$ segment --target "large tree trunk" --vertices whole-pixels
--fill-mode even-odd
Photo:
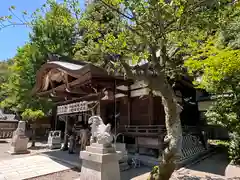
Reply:
[[[162,103],[164,107],[165,115],[165,122],[167,133],[166,137],[164,139],[164,143],[166,146],[162,154],[162,160],[156,171],[156,168],[154,168],[150,175],[149,179],[152,180],[167,180],[170,178],[176,167],[176,162],[177,160],[181,154],[182,142],[182,131],[180,118],[181,106],[177,103],[173,89],[167,81],[162,78],[157,77],[150,81],[149,86],[153,91],[154,95],[163,97],[162,98]]]
[[[164,143],[166,147],[162,154],[162,160],[157,168],[153,168],[149,178],[151,180],[167,180],[170,178],[176,167],[176,162],[181,154],[182,144],[182,130],[180,118],[180,114],[182,107],[177,103],[176,98],[174,91],[172,87],[167,80],[166,76],[161,70],[157,69],[158,75],[148,74],[148,70],[141,74],[133,75],[131,68],[127,63],[121,62],[124,68],[128,77],[137,81],[142,81],[152,90],[154,95],[162,97],[162,103],[164,107],[165,115],[165,123],[167,134],[164,139]]]

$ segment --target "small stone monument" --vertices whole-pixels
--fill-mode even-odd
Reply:
[[[12,142],[11,143],[10,151],[7,151],[11,154],[20,154],[29,153],[29,150],[28,152],[27,147],[29,139],[30,138],[26,137],[25,132],[25,128],[26,126],[25,121],[19,121],[17,129],[13,132]]]
[[[49,132],[48,141],[48,147],[51,149],[60,149],[61,147],[61,131],[51,131]]]
[[[89,122],[91,125],[91,131],[92,135],[90,139],[90,146],[86,146],[86,151],[81,151],[80,153],[80,157],[82,160],[82,166],[80,178],[82,180],[120,180],[120,174],[119,161],[121,157],[115,150],[115,149],[112,145],[113,137],[110,132],[111,127],[110,124],[106,125],[103,123],[102,119],[98,116],[93,116],[89,118]]]

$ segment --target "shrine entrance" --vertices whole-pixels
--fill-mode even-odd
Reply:
[[[64,135],[64,143],[63,150],[68,150],[68,140],[70,135],[74,130],[77,137],[81,129],[89,129],[88,118],[93,115],[100,115],[105,123],[110,122],[114,128],[116,134],[116,114],[117,110],[116,103],[116,94],[121,94],[124,96],[128,96],[128,91],[121,91],[115,87],[123,85],[128,87],[132,81],[123,79],[125,77],[118,77],[109,74],[105,69],[86,62],[80,61],[68,60],[66,61],[60,58],[56,62],[56,57],[49,57],[50,61],[42,66],[37,73],[37,82],[33,90],[34,95],[51,99],[55,104],[55,130],[60,128]],[[111,108],[107,108],[107,104]],[[109,109],[109,111],[105,110]]]

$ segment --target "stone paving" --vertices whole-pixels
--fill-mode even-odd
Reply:
[[[69,155],[65,150],[65,152],[56,150],[54,151],[47,149],[46,143],[37,143],[38,148],[31,150],[31,154],[19,155],[11,155],[6,151],[9,150],[9,139],[5,142],[0,140],[0,180],[20,180],[27,179],[35,177],[39,177],[40,180],[43,180],[38,176],[45,177],[42,175],[53,174],[66,174],[67,180],[73,180],[77,178],[76,173],[74,174],[75,178],[70,178],[74,176],[68,175],[71,168],[82,165],[79,159],[78,154],[73,154]],[[193,180],[208,179],[207,177],[211,177],[212,179],[219,180],[228,179],[225,176],[225,170],[229,162],[228,162],[226,154],[218,153],[200,162],[184,168],[182,168],[174,173],[171,180],[182,179],[186,180],[195,179]],[[131,169],[128,171],[121,172],[121,180],[146,180],[148,176],[151,169],[146,167],[143,167],[135,169]],[[240,168],[234,171],[240,172]],[[53,175],[51,177],[58,177]],[[50,177],[50,175],[46,177]]]
[[[217,153],[199,162],[180,169],[174,172],[170,180],[222,180],[229,179],[229,180],[233,177],[229,177],[225,176],[225,171],[227,166],[229,162],[228,163],[227,155],[223,153]],[[147,179],[149,175],[150,169],[145,167],[142,167],[138,169],[131,169],[130,171],[126,171],[122,173],[121,174],[121,179],[124,180],[145,180]],[[238,173],[237,177],[235,176],[234,180],[240,180],[240,166],[238,169],[235,169],[236,173],[235,171],[236,175]],[[234,172],[233,172],[229,174],[234,174]]]
[[[3,160],[5,160],[10,159],[23,157],[30,156],[43,153],[46,152],[52,151],[51,150],[47,148],[47,142],[36,142],[36,148],[34,149],[27,149],[31,152],[28,154],[22,154],[16,155],[12,155],[9,153],[8,153],[10,146],[11,139],[0,139],[0,161]],[[31,146],[31,142],[29,142],[28,145],[29,148]]]
[[[43,175],[52,173],[66,170],[75,167],[72,165],[70,165],[45,156],[39,155],[35,155],[33,156],[25,157],[21,158],[17,158],[10,160],[6,160],[0,161],[0,171],[2,175],[3,175],[5,179],[3,180],[20,180]]]

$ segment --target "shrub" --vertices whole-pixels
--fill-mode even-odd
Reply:
[[[229,146],[229,156],[233,163],[236,164],[240,164],[240,133],[236,132],[230,134],[231,138],[231,140]]]

